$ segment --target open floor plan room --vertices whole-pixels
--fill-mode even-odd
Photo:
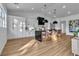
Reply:
[[[3,56],[78,56],[79,54],[79,3],[0,3],[0,55]]]

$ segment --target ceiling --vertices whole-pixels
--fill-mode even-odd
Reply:
[[[19,17],[20,13],[23,17],[23,14],[34,13],[40,13],[45,15],[48,16],[56,18],[63,17],[71,15],[78,14],[79,12],[79,3],[5,3],[6,8],[7,8],[9,16],[10,15],[18,15]]]

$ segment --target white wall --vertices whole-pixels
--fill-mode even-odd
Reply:
[[[50,27],[51,18],[45,16],[41,14],[30,14],[24,17],[22,17],[16,16],[8,15],[8,39],[16,38],[25,37],[30,37],[35,36],[35,30],[23,30],[21,33],[19,30],[15,31],[12,29],[11,30],[12,27],[11,26],[14,19],[18,19],[19,21],[24,20],[26,22],[26,26],[31,27],[38,28],[39,27],[38,24],[37,17],[39,16],[43,17],[48,20],[48,24],[47,24],[46,28]]]
[[[0,54],[1,54],[4,47],[7,41],[7,34],[6,29],[0,27]]]
[[[0,27],[0,56],[1,54],[3,49],[7,41],[7,28],[2,27],[4,25],[0,24],[1,25],[3,25],[1,26]],[[7,13],[7,10],[5,9],[1,3],[0,6],[3,10],[4,9],[5,12]],[[6,13],[5,17],[8,17],[7,16],[7,15]],[[3,20],[1,17],[0,20]],[[6,18],[5,18],[5,19],[6,19]]]
[[[38,13],[30,13],[27,15],[23,14],[25,15],[25,19],[27,20],[25,20],[27,24],[25,25],[31,24],[28,26],[38,27],[37,22],[36,20],[38,16],[40,16],[46,18],[49,22],[46,27],[50,27],[50,21],[51,23],[56,20],[57,22],[58,20],[58,24],[56,25],[56,29],[60,29],[62,27],[60,26],[61,24],[60,25],[61,21],[66,21],[66,25],[64,29],[64,32],[66,32],[67,35],[73,35],[73,34],[69,32],[69,20],[74,20],[79,19],[79,14],[68,16],[67,17],[55,18],[48,17],[42,14]],[[28,34],[29,31],[24,31],[27,33],[26,37]],[[35,31],[31,32],[34,36],[34,34],[33,32]],[[67,31],[65,31],[65,30],[66,30]],[[30,35],[30,34],[29,33],[29,35]]]
[[[52,20],[56,20],[60,22],[59,23],[62,21],[66,21],[66,34],[69,35],[73,35],[73,34],[69,32],[69,22],[70,20],[74,20],[79,19],[79,14],[75,14],[77,15],[73,15],[65,17],[63,17],[54,19]],[[59,27],[59,26],[58,25],[58,27]]]

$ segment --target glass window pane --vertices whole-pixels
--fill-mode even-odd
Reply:
[[[22,29],[18,30],[21,32],[22,32]]]
[[[16,23],[17,25],[18,21],[17,19],[16,19],[14,19],[14,23]]]
[[[2,18],[6,19],[5,18],[5,14],[3,10],[2,11]]]
[[[5,21],[3,19],[3,27],[5,27]]]
[[[14,26],[15,29],[17,27],[15,23]]]
[[[21,28],[23,23],[21,22],[20,22],[20,26]]]
[[[1,7],[0,9],[0,18],[1,16]]]

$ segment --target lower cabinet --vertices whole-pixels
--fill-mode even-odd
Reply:
[[[79,55],[79,37],[75,37],[77,38],[73,38],[72,41],[72,53],[75,55]]]

